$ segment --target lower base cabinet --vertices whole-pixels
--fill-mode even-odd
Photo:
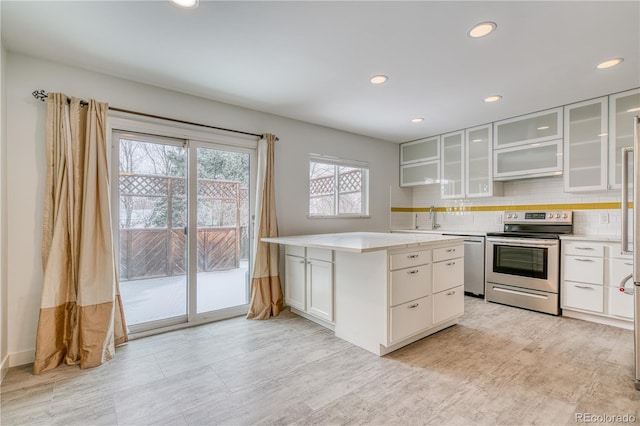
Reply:
[[[432,323],[432,308],[431,297],[427,296],[399,305],[395,306],[390,309],[390,339],[391,343],[396,343],[422,330],[429,328]]]
[[[562,303],[563,315],[626,328],[632,328],[634,315],[633,296],[634,286],[630,276],[632,269],[632,256],[621,254],[621,248],[619,243],[608,242],[593,240],[562,240]]]
[[[333,308],[334,304],[333,255],[332,250],[299,247],[295,246],[286,246],[285,263],[285,302],[288,306],[332,324],[334,320]]]
[[[464,311],[464,286],[458,286],[433,295],[433,323],[437,324],[450,319],[462,315]]]

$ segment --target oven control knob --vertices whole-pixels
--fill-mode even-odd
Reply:
[[[513,218],[516,219],[518,218],[518,214],[513,214]]]
[[[556,214],[556,218],[560,218],[562,216],[559,214],[560,213]]]
[[[549,218],[547,219],[552,219],[554,217],[553,213],[548,213],[547,217]]]
[[[506,216],[509,220],[512,216],[511,214],[507,214]]]
[[[568,219],[568,214],[566,213],[564,213],[562,217],[566,219],[567,217]]]

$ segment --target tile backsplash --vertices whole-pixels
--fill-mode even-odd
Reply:
[[[502,231],[502,211],[464,211],[467,207],[490,206],[575,204],[594,203],[620,203],[621,198],[619,190],[583,193],[564,193],[562,177],[539,178],[508,181],[504,182],[504,196],[494,197],[451,200],[441,198],[439,184],[403,188],[397,187],[391,188],[390,195],[391,206],[395,211],[391,212],[390,225],[391,229],[427,229],[431,227],[430,213],[424,210],[432,205],[444,211],[438,211],[435,218],[441,229],[449,231]],[[574,234],[586,235],[621,236],[621,210],[608,208],[584,209],[573,209],[574,221]],[[411,209],[421,209],[412,213]],[[548,209],[544,206],[541,210]]]

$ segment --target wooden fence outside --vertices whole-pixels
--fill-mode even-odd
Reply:
[[[180,275],[186,273],[187,255],[185,228],[172,223],[174,199],[186,199],[184,178],[150,175],[122,174],[120,178],[120,197],[146,197],[155,199],[166,198],[166,228],[150,227],[120,228],[120,277],[122,281]],[[216,226],[197,226],[197,264],[198,272],[205,272],[238,268],[241,260],[249,257],[248,218],[248,189],[241,187],[239,182],[204,179],[198,179],[198,201],[212,205],[218,203]]]

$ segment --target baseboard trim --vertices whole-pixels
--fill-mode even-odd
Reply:
[[[571,318],[593,322],[625,329],[629,330],[633,330],[634,325],[632,321],[627,321],[609,317],[577,311],[572,310],[564,308],[566,309],[562,309],[562,316]]]
[[[14,367],[23,365],[33,363],[35,358],[35,349],[25,351],[13,353],[8,355],[9,361],[9,367]]]

